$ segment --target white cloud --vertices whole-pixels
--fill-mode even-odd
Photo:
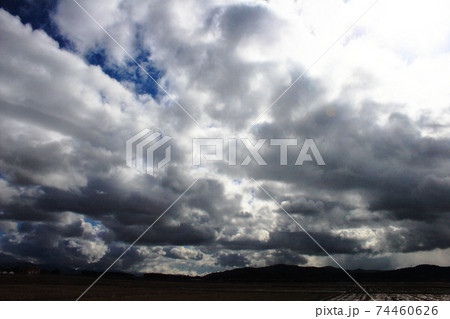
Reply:
[[[322,138],[329,151],[334,149],[333,141],[341,141],[334,134],[342,134],[349,144],[357,140],[350,153],[331,163],[328,171],[307,167],[287,173],[278,168],[240,170],[210,163],[198,168],[191,168],[191,137],[257,137],[264,124],[249,132],[249,124],[268,106],[350,26],[372,2],[368,1],[309,1],[300,2],[177,1],[81,1],[82,5],[134,56],[149,51],[147,61],[163,73],[159,82],[205,127],[199,129],[165,94],[137,94],[130,83],[117,81],[106,75],[100,67],[87,65],[86,53],[105,50],[109,67],[119,72],[133,70],[125,53],[71,1],[61,1],[53,18],[62,34],[75,43],[77,52],[67,52],[42,31],[34,31],[4,11],[0,11],[0,53],[3,57],[0,63],[0,106],[2,114],[0,170],[6,178],[29,189],[43,186],[92,199],[90,190],[116,204],[113,208],[95,204],[93,209],[77,206],[106,221],[101,228],[82,221],[83,237],[69,239],[68,244],[94,264],[107,254],[108,245],[98,237],[109,227],[119,233],[124,227],[143,226],[155,212],[147,204],[158,202],[161,207],[195,177],[202,177],[202,186],[177,213],[167,217],[164,226],[177,227],[187,223],[212,229],[214,240],[230,243],[254,242],[259,245],[272,244],[271,237],[276,232],[298,232],[298,227],[281,214],[276,204],[261,195],[250,177],[275,178],[266,183],[286,207],[297,205],[318,214],[305,217],[308,228],[314,232],[326,232],[348,239],[362,241],[361,248],[383,252],[386,224],[377,220],[383,213],[370,211],[371,192],[391,181],[382,164],[397,158],[388,156],[369,169],[361,163],[373,158],[369,134],[362,133],[366,128],[355,125],[371,115],[375,134],[393,127],[388,136],[409,135],[414,142],[422,136],[448,137],[448,128],[434,128],[449,123],[450,78],[449,25],[445,1],[435,1],[433,5],[413,1],[379,2],[264,116],[274,134],[305,134],[304,127],[316,120],[318,126],[306,132]],[[124,141],[143,128],[157,126],[165,133],[173,136],[179,153],[169,168],[156,177],[142,176],[124,166]],[[148,251],[141,246],[140,257],[163,262],[153,270],[183,272],[183,261],[192,265],[199,252],[197,248],[172,247],[168,250]],[[0,178],[1,200],[9,204],[18,191]],[[414,121],[414,129],[389,121],[394,112],[405,114]],[[214,248],[208,247],[211,251],[203,254],[204,271],[215,265]],[[263,265],[264,253],[247,252],[251,263]],[[331,110],[323,121],[318,112],[326,107]],[[178,262],[162,256],[164,251],[179,257]],[[39,199],[49,194],[42,190],[30,197]],[[436,174],[420,166],[419,174]],[[361,227],[360,220],[367,220],[372,228]],[[339,177],[335,185],[328,185],[335,175]],[[142,260],[136,268],[149,269]],[[320,262],[320,258],[311,256],[310,263]],[[232,182],[235,177],[243,181],[239,186]],[[274,261],[278,256],[272,250],[269,254]],[[404,174],[416,170],[413,164]],[[361,131],[349,132],[354,126]],[[333,131],[334,125],[343,126]]]
[[[109,250],[107,245],[101,240],[97,238],[93,240],[87,240],[76,238],[68,240],[67,247],[76,249],[78,252],[87,258],[87,263],[95,263],[99,261]]]

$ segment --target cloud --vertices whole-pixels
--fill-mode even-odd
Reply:
[[[186,259],[201,260],[203,257],[202,253],[199,252],[185,247],[176,247],[172,248],[166,252],[166,256],[170,258],[181,259]]]
[[[246,266],[249,262],[247,258],[246,257],[239,254],[233,253],[229,253],[231,254],[220,254],[218,257],[218,264],[222,266],[229,267],[242,267]]]
[[[373,9],[310,70],[309,65],[367,8],[364,3],[331,1],[322,2],[240,2],[114,1],[80,2],[99,21],[201,125],[200,129],[173,100],[146,77],[127,55],[71,1],[61,1],[44,13],[58,29],[46,32],[21,23],[20,19],[0,9],[0,72],[0,202],[0,251],[14,259],[77,268],[106,269],[196,178],[200,179],[117,264],[117,269],[136,272],[203,273],[232,267],[259,266],[280,263],[327,265],[325,255],[251,179],[257,180],[302,226],[345,266],[371,268],[403,265],[401,256],[408,255],[406,264],[423,261],[425,254],[432,263],[449,264],[442,252],[448,250],[450,242],[445,227],[449,222],[449,173],[448,60],[447,27],[428,38],[421,27],[416,39],[406,26],[407,36],[398,41],[399,27],[377,23],[386,12],[385,3]],[[204,162],[200,167],[192,167],[192,138],[224,137],[227,152],[227,138],[296,138],[300,144],[289,148],[287,166],[279,166],[280,147],[263,147],[261,153],[268,165],[229,166],[224,162]],[[125,141],[145,127],[157,127],[172,138],[172,162],[155,176],[143,175],[125,166]],[[298,167],[294,163],[304,139],[313,138],[326,164],[320,167],[309,161]],[[407,3],[412,11],[403,12],[400,25],[412,26],[422,6]],[[305,71],[309,71],[270,108],[253,128],[249,125]],[[445,4],[439,1],[439,6],[429,6],[418,23],[434,20],[426,14]],[[442,26],[449,24],[440,13],[433,25]],[[237,152],[241,163],[248,154],[242,149]],[[393,26],[395,32],[387,35],[384,28]]]

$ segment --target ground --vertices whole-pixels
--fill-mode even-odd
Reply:
[[[357,287],[350,283],[315,284],[309,283],[229,283],[194,281],[186,282],[172,282],[150,281],[140,278],[124,278],[120,279],[102,278],[90,291],[85,294],[82,300],[368,300],[367,296]],[[76,300],[81,293],[94,281],[96,277],[53,275],[0,275],[0,300]],[[450,283],[360,283],[377,300],[450,300]]]

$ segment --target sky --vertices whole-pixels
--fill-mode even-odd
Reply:
[[[450,37],[449,2],[445,0],[417,1],[314,0],[298,1],[79,1],[24,1],[1,1],[0,7],[0,263],[22,261],[62,268],[104,270],[157,219],[155,224],[111,269],[136,273],[155,272],[197,275],[239,267],[259,267],[282,263],[303,266],[337,266],[290,217],[288,213],[345,268],[390,269],[428,263],[450,267]],[[126,166],[126,141],[145,128],[155,128],[171,138],[171,161],[152,176]],[[249,155],[249,165],[230,165],[226,159],[193,165],[193,138],[221,138],[227,155],[229,139],[237,139],[239,164]],[[326,165],[319,165],[314,160],[294,165],[304,140],[313,140]],[[294,138],[299,144],[288,148],[287,165],[280,165],[280,147],[268,145],[270,138]],[[267,165],[260,165],[242,145],[245,138],[254,145],[260,139],[267,139],[260,152]],[[161,214],[183,194],[159,220]]]

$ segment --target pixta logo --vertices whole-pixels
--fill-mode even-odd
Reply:
[[[141,172],[154,176],[155,172],[155,165],[157,171],[167,165],[171,160],[171,145],[166,146],[164,154],[164,158],[159,161],[155,164],[155,153],[164,145],[170,141],[173,138],[169,136],[164,136],[160,130],[156,128],[152,128],[150,129],[146,128],[135,135],[126,141],[126,165],[131,168],[134,168]]]
[[[227,138],[228,148],[228,165],[233,166],[247,166],[254,160],[256,165],[263,166],[268,165],[260,153],[263,146],[267,145],[267,139],[260,139],[253,143],[250,139],[246,138],[236,139],[238,138]],[[225,143],[223,138],[199,138],[193,140],[193,165],[201,165],[202,159],[208,161],[224,161],[224,145]],[[315,161],[318,166],[326,165],[313,139],[306,139],[303,143],[294,165],[303,165],[304,162]],[[273,147],[279,147],[280,157],[280,165],[284,166],[288,165],[288,150],[289,146],[294,147],[298,145],[298,140],[294,138],[276,138],[270,140],[268,144]],[[246,151],[247,155],[242,162],[238,160],[238,145],[242,145]]]

